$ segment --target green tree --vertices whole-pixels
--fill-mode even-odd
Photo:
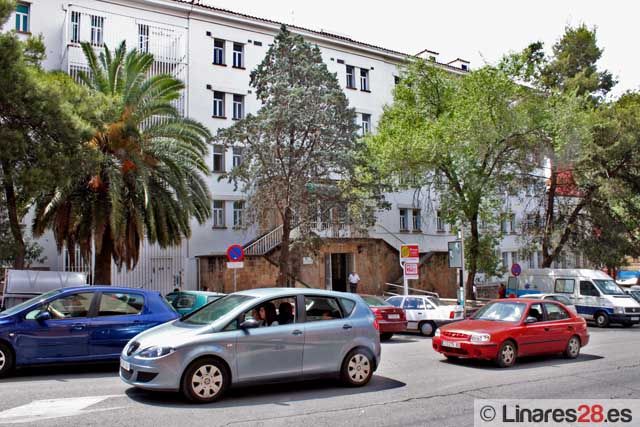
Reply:
[[[134,268],[139,258],[139,249],[144,238],[163,247],[180,244],[182,238],[191,236],[190,221],[193,216],[201,224],[210,216],[212,200],[203,177],[209,173],[205,160],[210,134],[203,125],[182,116],[173,105],[185,87],[181,81],[165,74],[151,75],[149,71],[154,61],[153,55],[132,50],[127,52],[124,42],[112,53],[107,47],[98,56],[87,42],[82,45],[90,70],[89,74],[82,74],[81,78],[87,87],[111,100],[110,114],[84,146],[95,160],[87,173],[72,177],[37,201],[34,234],[39,235],[51,228],[59,248],[80,246],[83,257],[88,258],[95,246],[94,283],[111,284],[111,259],[119,267]]]
[[[77,86],[66,76],[53,72],[45,72],[40,69],[39,62],[43,57],[44,48],[41,37],[31,38],[22,43],[13,31],[0,33],[0,121],[0,184],[3,195],[2,200],[13,249],[10,255],[14,268],[25,268],[25,261],[33,260],[34,246],[25,241],[21,221],[42,189],[74,174],[82,163],[80,159],[80,141],[91,132],[91,117],[95,116],[94,103],[88,100],[87,92]],[[0,0],[0,22],[4,23],[11,11],[16,10],[14,1]]]
[[[496,223],[504,192],[514,181],[516,170],[513,165],[521,161],[523,150],[538,131],[537,116],[531,108],[537,105],[531,101],[532,92],[512,82],[501,70],[488,66],[471,72],[464,77],[454,76],[422,60],[416,60],[409,65],[394,93],[394,103],[385,109],[378,127],[378,133],[368,140],[380,169],[390,176],[402,177],[407,174],[420,177],[416,184],[434,189],[440,200],[441,209],[448,221],[464,228],[466,237],[467,293],[471,295],[474,279],[479,266],[490,271],[496,268],[493,251],[485,249],[495,240],[490,230],[484,238],[479,225],[482,218],[487,225]],[[489,258],[480,260],[483,255]]]
[[[376,197],[365,189],[376,180],[370,171],[364,167],[364,146],[357,136],[356,116],[334,74],[330,73],[322,60],[320,49],[304,41],[302,37],[291,33],[283,26],[262,62],[251,74],[251,84],[263,106],[255,115],[250,114],[230,128],[219,131],[216,140],[228,147],[241,146],[243,150],[243,162],[226,175],[227,179],[241,186],[248,196],[246,211],[247,222],[251,224],[279,223],[283,226],[280,247],[278,286],[285,286],[291,271],[290,249],[292,229],[301,224],[300,242],[312,237],[310,224],[318,219],[318,213],[334,208],[358,217],[358,223],[364,224],[376,203]]]

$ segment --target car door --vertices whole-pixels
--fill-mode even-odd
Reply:
[[[569,339],[575,332],[573,321],[569,313],[558,304],[550,302],[544,302],[543,304],[545,312],[545,323],[547,330],[549,341],[548,349],[550,353],[564,351]]]
[[[579,283],[579,295],[576,302],[576,308],[579,314],[586,319],[593,319],[595,313],[598,309],[600,305],[599,303],[600,293],[593,283],[588,280],[581,280]]]
[[[281,325],[267,326],[243,330],[239,330],[236,342],[236,361],[238,373],[238,381],[243,382],[258,382],[264,380],[301,376],[302,370],[302,363],[304,344],[304,327],[297,314],[291,323]],[[269,301],[278,307],[280,303],[285,302],[292,304],[296,313],[297,300],[295,296]],[[239,321],[250,318],[254,309],[258,309],[262,303],[242,315]]]
[[[16,348],[27,363],[41,363],[59,361],[64,361],[68,359],[85,359],[89,357],[88,344],[89,338],[88,319],[94,307],[94,292],[74,292],[54,299],[33,310],[26,314],[24,320],[16,330]],[[50,313],[51,319],[42,322],[36,321],[35,316],[41,311],[46,311]]]
[[[549,330],[547,325],[545,324],[544,311],[541,303],[535,303],[530,305],[524,320],[530,317],[534,317],[537,321],[534,323],[523,323],[519,337],[518,344],[518,355],[530,355],[543,353],[546,345],[548,345],[549,335]]]
[[[127,291],[107,291],[99,293],[96,313],[89,321],[90,334],[89,341],[89,346],[91,357],[96,359],[109,358],[117,358],[128,341],[141,332],[160,323],[153,316],[148,307],[148,302],[143,292]]]
[[[427,311],[427,307],[423,298],[419,297],[406,297],[403,304],[403,308],[406,312],[407,324],[407,329],[418,329],[419,322],[428,318]]]
[[[321,373],[327,373],[338,372],[344,356],[354,337],[353,325],[350,319],[346,318],[336,298],[326,296],[310,295],[304,295],[304,335],[303,375],[313,375]]]

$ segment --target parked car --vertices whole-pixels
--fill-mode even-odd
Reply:
[[[549,300],[515,299],[492,301],[480,309],[473,318],[439,328],[432,341],[433,349],[445,355],[448,359],[469,358],[493,360],[501,367],[511,367],[519,356],[523,356],[562,353],[569,358],[577,358],[581,348],[588,344],[589,336],[585,319],[570,311],[560,303]]]
[[[378,322],[380,335],[380,339],[384,341],[391,339],[394,333],[407,331],[407,323],[405,311],[388,303],[379,297],[370,295],[360,295],[374,314]]]
[[[218,299],[225,295],[220,293],[201,291],[175,291],[167,294],[166,299],[180,315],[186,315],[205,305]]]
[[[577,314],[576,308],[571,300],[567,296],[558,294],[537,293],[539,294],[530,294],[522,295],[521,298],[532,299],[553,300],[561,303],[575,314]]]
[[[626,289],[625,288],[625,292],[638,302],[640,303],[640,286],[635,286],[635,285],[630,288]]]
[[[404,309],[406,313],[407,323],[407,330],[420,332],[423,336],[433,336],[437,327],[449,323],[462,320],[464,317],[464,312],[462,307],[457,305],[449,305],[442,302],[439,298],[434,296],[414,295],[406,296],[393,296],[385,300],[390,304]]]
[[[15,367],[38,364],[109,360],[117,360],[123,348],[132,337],[149,328],[177,318],[179,316],[157,291],[106,286],[85,286],[52,290],[0,313],[0,376],[6,375]]]
[[[339,376],[349,386],[362,386],[368,383],[379,364],[381,351],[377,319],[359,295],[312,289],[280,288],[261,288],[229,294],[182,318],[139,334],[128,343],[121,355],[120,377],[126,383],[143,389],[180,391],[189,399],[196,402],[210,402],[220,399],[229,387],[241,384],[291,380],[310,377]],[[265,319],[260,318],[259,312],[265,314]]]

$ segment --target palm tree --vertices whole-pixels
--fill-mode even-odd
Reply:
[[[82,47],[89,65],[89,72],[80,75],[81,81],[94,90],[102,93],[112,100],[109,116],[85,145],[94,160],[87,165],[87,173],[77,177],[70,177],[67,184],[54,189],[38,201],[33,227],[36,235],[42,235],[48,228],[53,231],[58,249],[80,247],[83,258],[88,259],[95,249],[94,283],[111,284],[111,259],[120,268],[132,269],[138,263],[140,246],[144,238],[163,247],[180,244],[182,238],[190,236],[190,220],[193,216],[201,225],[210,216],[212,202],[204,178],[209,172],[205,159],[211,134],[202,124],[181,116],[173,104],[184,87],[181,81],[169,75],[150,75],[149,71],[154,61],[153,55],[134,50],[127,52],[124,41],[113,53],[106,47],[98,56],[87,42]]]

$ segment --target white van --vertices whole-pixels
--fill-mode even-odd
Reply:
[[[600,327],[605,327],[612,323],[619,323],[627,327],[640,323],[640,304],[620,289],[613,279],[602,271],[583,269],[529,269],[522,272],[520,276],[509,278],[506,294],[520,296],[525,294],[544,293],[550,293],[563,294],[570,298],[576,308],[579,315],[588,320],[592,320]]]

